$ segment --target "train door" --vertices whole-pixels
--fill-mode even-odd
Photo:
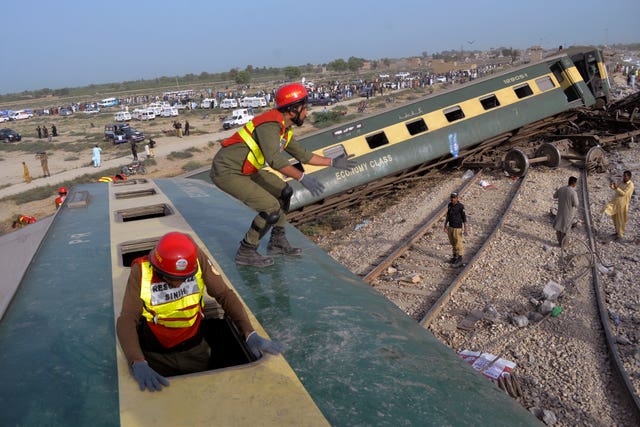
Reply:
[[[582,77],[596,99],[600,100],[606,104],[609,97],[609,90],[608,75],[600,54],[599,50],[595,50],[573,55],[571,58]]]

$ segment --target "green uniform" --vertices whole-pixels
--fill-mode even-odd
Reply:
[[[278,227],[283,227],[286,221],[286,213],[283,208],[282,193],[287,184],[274,173],[261,169],[254,173],[246,175],[241,173],[249,152],[249,147],[244,143],[236,143],[220,149],[213,160],[210,176],[214,184],[224,191],[233,196],[258,212],[244,238],[249,245],[257,246],[262,236],[260,230],[267,230],[266,216],[272,214],[278,214],[279,218],[273,226]],[[302,163],[307,163],[313,157],[313,153],[305,150],[293,137],[286,147],[286,155],[282,150],[280,144],[281,139],[280,135],[281,127],[278,122],[266,122],[257,126],[252,135],[264,155],[265,161],[272,169],[280,169],[289,165],[289,159],[291,155]]]

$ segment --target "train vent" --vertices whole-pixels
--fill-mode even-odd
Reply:
[[[134,179],[132,180],[116,181],[112,182],[112,185],[116,187],[122,186],[126,186],[140,184],[149,182],[145,179]]]
[[[144,189],[140,190],[124,192],[116,193],[115,196],[116,199],[127,199],[155,195],[157,191],[153,188],[147,188],[149,189]]]
[[[428,128],[423,118],[407,123],[406,124],[407,129],[410,135],[415,135],[428,131]]]
[[[145,206],[121,210],[115,212],[115,220],[121,222],[125,222],[142,220],[167,216],[172,214],[172,212],[168,205],[164,204],[158,204],[156,205]]]
[[[384,145],[389,144],[389,140],[384,132],[379,132],[379,133],[371,135],[366,137],[366,140],[370,148],[373,149]]]
[[[524,83],[524,84],[514,87],[514,91],[516,95],[519,99],[527,97],[533,95],[533,92],[531,88],[528,83]]]
[[[456,106],[452,107],[451,107],[444,110],[444,114],[447,119],[449,122],[453,122],[464,118],[465,117],[464,113],[461,108],[462,107]]]
[[[496,95],[492,94],[481,98],[480,99],[481,104],[485,110],[489,110],[500,106],[500,103]]]

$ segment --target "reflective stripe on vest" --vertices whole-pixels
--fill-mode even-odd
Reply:
[[[271,110],[251,120],[230,138],[223,142],[221,146],[225,147],[236,143],[243,142],[249,147],[249,153],[243,165],[242,173],[248,175],[256,172],[265,165],[264,155],[259,146],[252,136],[256,126],[268,122],[277,122],[281,124],[280,139],[280,151],[285,150],[293,135],[293,129],[286,130],[285,123],[281,113],[276,110]]]
[[[144,305],[143,315],[148,322],[171,328],[187,328],[193,326],[198,316],[202,313],[204,306],[203,292],[205,287],[199,263],[197,272],[193,278],[184,282],[178,288],[173,288],[164,282],[152,283],[153,269],[149,262],[146,260],[141,262],[141,290],[140,297]]]

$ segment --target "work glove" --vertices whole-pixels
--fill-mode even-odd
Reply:
[[[163,386],[169,386],[169,382],[166,378],[159,374],[149,366],[147,361],[141,361],[132,363],[131,370],[134,377],[138,382],[141,391],[144,391],[145,387],[152,391],[161,391]]]
[[[348,159],[346,154],[342,154],[332,159],[331,164],[332,167],[340,169],[348,170],[353,168],[357,166],[358,162],[354,160],[350,160]]]
[[[321,194],[324,190],[324,185],[314,178],[305,174],[303,174],[302,178],[299,180],[302,185],[310,191],[313,196],[317,196]]]
[[[263,351],[267,352],[271,354],[281,354],[284,350],[283,346],[280,344],[261,337],[255,330],[247,337],[246,342],[249,348],[253,354],[256,358],[260,358]]]

